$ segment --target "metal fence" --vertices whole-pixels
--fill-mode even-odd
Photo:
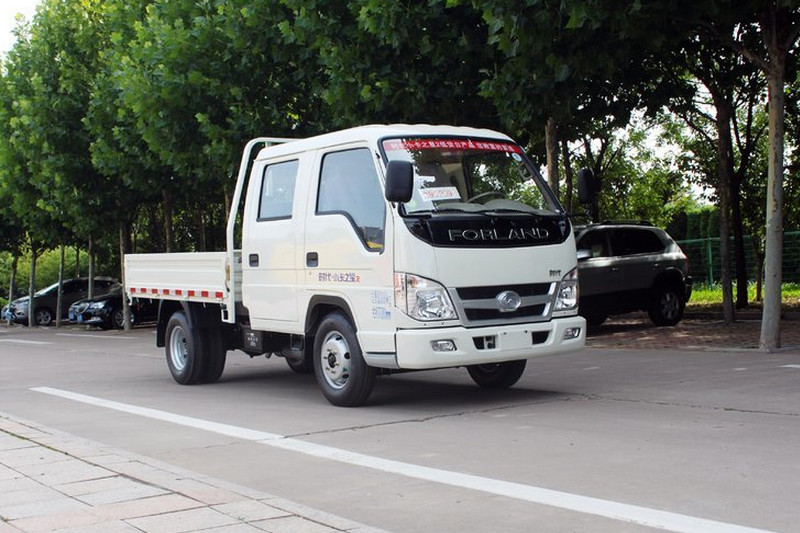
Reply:
[[[712,284],[721,281],[720,238],[715,238],[676,241],[689,259],[689,270],[696,283]],[[800,231],[785,232],[783,240],[783,282],[800,283]],[[745,237],[745,261],[749,280],[754,282],[757,278],[757,263],[750,235]],[[730,241],[732,277],[735,277],[735,258],[733,254],[734,245],[732,237]]]

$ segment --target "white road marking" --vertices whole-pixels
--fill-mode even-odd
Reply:
[[[19,344],[40,345],[50,345],[54,343],[42,341],[34,341],[18,339],[0,339],[0,343],[15,343]]]
[[[231,425],[218,423],[159,410],[113,401],[49,387],[37,387],[30,390],[87,404],[194,428],[313,456],[409,477],[492,494],[568,510],[679,533],[775,533],[770,531],[706,519],[543,488],[380,458],[274,434]]]
[[[133,340],[137,339],[136,337],[124,336],[111,335],[105,334],[91,334],[89,333],[83,334],[57,333],[56,336],[73,337],[87,338],[98,339],[124,339]]]
[[[789,365],[784,365],[780,367],[782,368],[787,368],[800,369],[800,365],[796,364],[787,364]]]

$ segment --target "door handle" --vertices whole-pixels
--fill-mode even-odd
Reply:
[[[259,265],[259,255],[257,254],[249,254],[249,266],[252,267],[258,267]]]
[[[319,260],[318,253],[314,252],[309,252],[306,256],[306,263],[308,267],[317,267],[319,264]]]

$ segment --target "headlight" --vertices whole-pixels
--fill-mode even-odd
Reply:
[[[107,301],[101,301],[97,302],[94,302],[90,304],[88,308],[92,310],[97,309],[101,309],[105,307],[107,303]]]
[[[19,310],[23,310],[27,309],[29,305],[29,301],[27,300],[20,302],[17,304],[15,304],[16,309]]]
[[[578,271],[576,267],[568,273],[560,282],[554,309],[554,312],[564,311],[568,311],[577,309],[579,296],[578,275]]]
[[[455,309],[445,288],[439,284],[431,280],[410,274],[395,273],[395,305],[409,316],[417,320],[425,321],[434,320],[452,320],[458,318]]]

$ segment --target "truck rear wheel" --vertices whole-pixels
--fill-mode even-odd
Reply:
[[[172,314],[167,325],[165,349],[168,366],[173,379],[177,382],[184,385],[197,383],[203,373],[202,343],[196,330],[191,327],[185,315],[181,310]]]
[[[491,388],[495,389],[504,388],[508,388],[515,384],[523,374],[528,360],[517,360],[508,362],[468,366],[467,369],[470,376],[476,384],[483,388]]]
[[[319,325],[314,341],[314,366],[316,378],[325,396],[331,404],[338,406],[351,407],[363,404],[369,396],[374,386],[375,371],[367,365],[363,358],[361,349],[354,328],[343,314],[335,312],[326,316]]]
[[[198,381],[202,383],[213,383],[219,380],[223,372],[225,366],[227,354],[223,341],[222,334],[220,328],[210,328],[203,331],[202,337],[203,341],[202,349],[204,353],[204,367]]]

